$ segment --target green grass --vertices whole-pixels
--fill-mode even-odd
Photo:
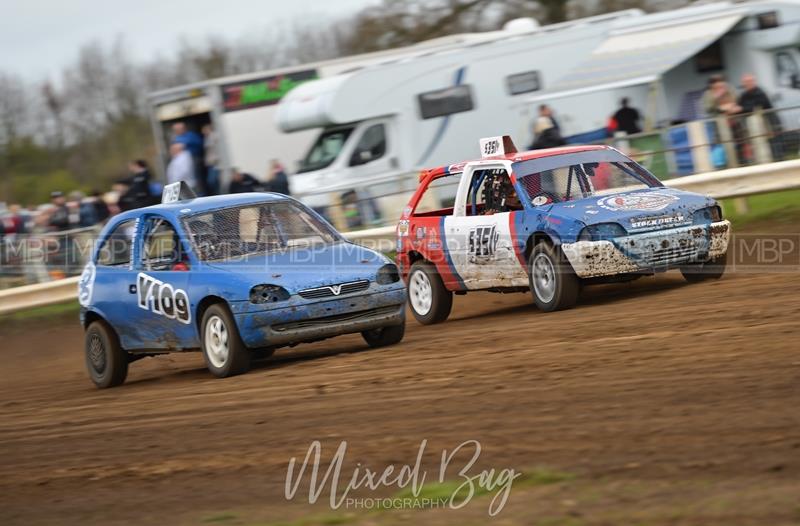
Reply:
[[[70,301],[28,309],[7,314],[0,315],[0,324],[39,321],[46,319],[74,317],[76,324],[80,306],[75,299]]]
[[[748,210],[744,213],[737,211],[734,198],[721,200],[724,216],[738,227],[751,223],[766,221],[776,221],[780,222],[786,220],[796,221],[800,211],[800,190],[791,190],[787,191],[764,194],[741,198],[746,201]]]

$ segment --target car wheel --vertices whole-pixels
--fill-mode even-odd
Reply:
[[[706,262],[683,266],[680,270],[685,280],[692,283],[713,279],[719,279],[724,275],[727,265],[727,252]]]
[[[419,323],[426,325],[438,323],[446,320],[452,310],[452,292],[446,289],[438,273],[432,264],[420,261],[413,264],[410,270],[407,287],[409,303],[412,313]]]
[[[402,341],[405,331],[405,319],[403,319],[403,323],[401,325],[397,325],[385,327],[364,331],[361,334],[367,344],[372,348],[378,348],[393,345]]]
[[[530,288],[535,303],[539,309],[545,312],[567,309],[575,305],[580,289],[580,281],[559,247],[554,247],[547,243],[538,243],[533,249],[529,258],[529,274]]]
[[[86,364],[90,378],[98,388],[114,387],[123,383],[127,377],[129,358],[127,353],[121,347],[116,334],[107,324],[101,321],[94,321],[88,327],[85,334],[85,350]]]
[[[223,304],[213,304],[204,313],[201,324],[202,348],[205,363],[210,372],[220,378],[228,377],[244,373],[249,370],[251,361],[251,354],[242,341],[234,320],[228,309]]]

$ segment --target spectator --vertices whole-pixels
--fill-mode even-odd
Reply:
[[[621,99],[621,106],[614,114],[612,118],[615,122],[617,131],[622,131],[629,135],[640,133],[641,129],[638,123],[640,119],[640,114],[637,109],[629,107],[629,98],[625,97]]]
[[[89,227],[103,222],[110,216],[110,212],[99,191],[94,190],[90,195],[82,199],[80,205],[80,227]]]
[[[229,194],[261,191],[262,189],[261,183],[253,176],[249,174],[240,172],[237,168],[232,169],[231,181],[229,187]]]
[[[272,159],[270,163],[270,170],[267,177],[266,186],[267,191],[274,192],[286,195],[290,195],[290,190],[288,177],[283,167],[277,159]]]
[[[218,152],[217,136],[211,124],[207,124],[203,126],[202,131],[204,138],[204,160],[208,195],[214,195],[218,194],[220,190],[219,185]]]
[[[193,157],[201,157],[203,154],[203,138],[197,133],[187,129],[186,124],[182,122],[179,122],[172,125],[172,143],[179,143],[184,145],[185,147]]]
[[[742,111],[736,102],[736,95],[729,87],[723,76],[719,75],[712,75],[709,79],[708,87],[702,98],[704,108],[708,116],[713,118],[722,115],[733,115]]]
[[[560,134],[561,132],[560,124],[555,117],[551,108],[546,104],[541,104],[539,107],[539,112],[540,116],[549,117],[553,125]]]
[[[539,149],[550,148],[560,146],[566,144],[561,136],[560,131],[550,115],[541,113],[534,123],[534,134],[535,138],[529,149]],[[543,104],[539,112],[543,108],[548,108]]]
[[[128,168],[131,176],[119,182],[127,187],[121,195],[119,199],[119,205],[122,210],[129,210],[146,206],[158,203],[158,197],[151,192],[150,183],[151,175],[146,161],[139,159],[128,162]]]
[[[170,146],[171,159],[167,169],[167,184],[183,181],[187,182],[194,190],[196,187],[195,166],[191,155],[182,143],[176,142]]]
[[[771,102],[766,94],[757,84],[755,76],[749,73],[743,75],[741,80],[744,90],[739,97],[738,103],[743,113],[752,113],[758,110],[769,110],[773,108]]]
[[[51,193],[51,202],[53,207],[49,215],[48,226],[51,229],[61,231],[66,230],[70,228],[69,210],[66,203],[66,199],[61,191],[55,191]]]
[[[760,110],[772,110],[773,106],[767,94],[757,85],[757,81],[754,75],[747,73],[742,76],[741,82],[744,89],[739,98],[738,103],[743,113],[748,114]],[[767,111],[764,115],[764,120],[767,130],[770,135],[769,141],[772,154],[774,160],[783,160],[785,152],[781,138],[775,135],[782,133],[782,124],[777,113],[773,111]]]
[[[193,186],[198,195],[208,195],[208,190],[206,183],[206,175],[204,161],[204,153],[203,140],[202,136],[195,132],[187,129],[186,124],[182,122],[178,122],[173,125],[173,143],[182,144],[189,153],[193,163],[194,175],[195,184]]]

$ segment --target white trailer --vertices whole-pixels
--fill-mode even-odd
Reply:
[[[176,122],[185,122],[191,130],[199,133],[202,125],[212,123],[218,135],[218,156],[224,180],[232,167],[261,177],[265,173],[270,159],[276,158],[292,172],[298,160],[302,158],[316,137],[316,132],[312,130],[289,135],[280,132],[275,123],[276,106],[289,90],[307,82],[327,78],[372,65],[394,60],[399,57],[429,53],[434,50],[455,48],[504,36],[496,32],[448,36],[404,48],[365,54],[271,70],[225,77],[173,88],[153,93],[148,96],[152,129],[159,159],[158,168],[162,173],[168,161],[168,149],[171,125]]]
[[[409,189],[401,187],[410,180],[400,176],[424,167],[448,164],[471,156],[480,137],[512,131],[518,143],[526,143],[532,139],[530,130],[536,109],[519,103],[535,92],[553,85],[604,41],[609,30],[617,21],[637,18],[644,14],[638,9],[548,26],[516,24],[492,38],[455,47],[402,57],[331,77],[305,83],[292,90],[278,105],[277,118],[280,129],[291,134],[322,128],[302,162],[298,173],[292,177],[293,192],[299,193],[306,202],[321,209],[331,204],[331,192],[343,195],[354,192],[363,198]]]
[[[619,107],[620,100],[625,97],[644,115],[644,129],[659,129],[674,123],[692,121],[706,117],[700,101],[711,74],[721,74],[736,88],[743,73],[753,73],[776,107],[789,107],[800,105],[800,5],[796,0],[776,1],[724,2],[691,7],[619,21],[599,46],[555,84],[521,102],[524,107],[547,102],[559,116],[563,135],[583,142],[602,135],[610,117]]]

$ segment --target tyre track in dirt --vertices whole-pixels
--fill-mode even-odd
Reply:
[[[716,282],[687,286],[676,272],[627,284],[586,288],[577,309],[546,315],[535,310],[526,295],[475,294],[457,298],[451,320],[440,326],[422,327],[411,321],[403,344],[383,350],[368,350],[359,337],[346,337],[279,352],[246,375],[225,380],[211,379],[197,353],[136,361],[125,386],[107,391],[94,390],[83,371],[81,332],[77,324],[4,334],[5,359],[0,386],[0,494],[7,524],[195,522],[215,511],[255,506],[268,516],[281,517],[284,509],[283,486],[288,458],[304,454],[311,440],[318,439],[331,450],[347,439],[353,460],[381,468],[390,463],[412,462],[422,438],[429,441],[426,463],[437,463],[440,450],[474,438],[485,446],[482,466],[513,466],[523,471],[539,464],[576,473],[585,478],[612,477],[635,470],[637,479],[676,482],[696,477],[733,479],[773,473],[776,485],[800,474],[800,354],[797,350],[800,280],[796,274],[734,274]]]

